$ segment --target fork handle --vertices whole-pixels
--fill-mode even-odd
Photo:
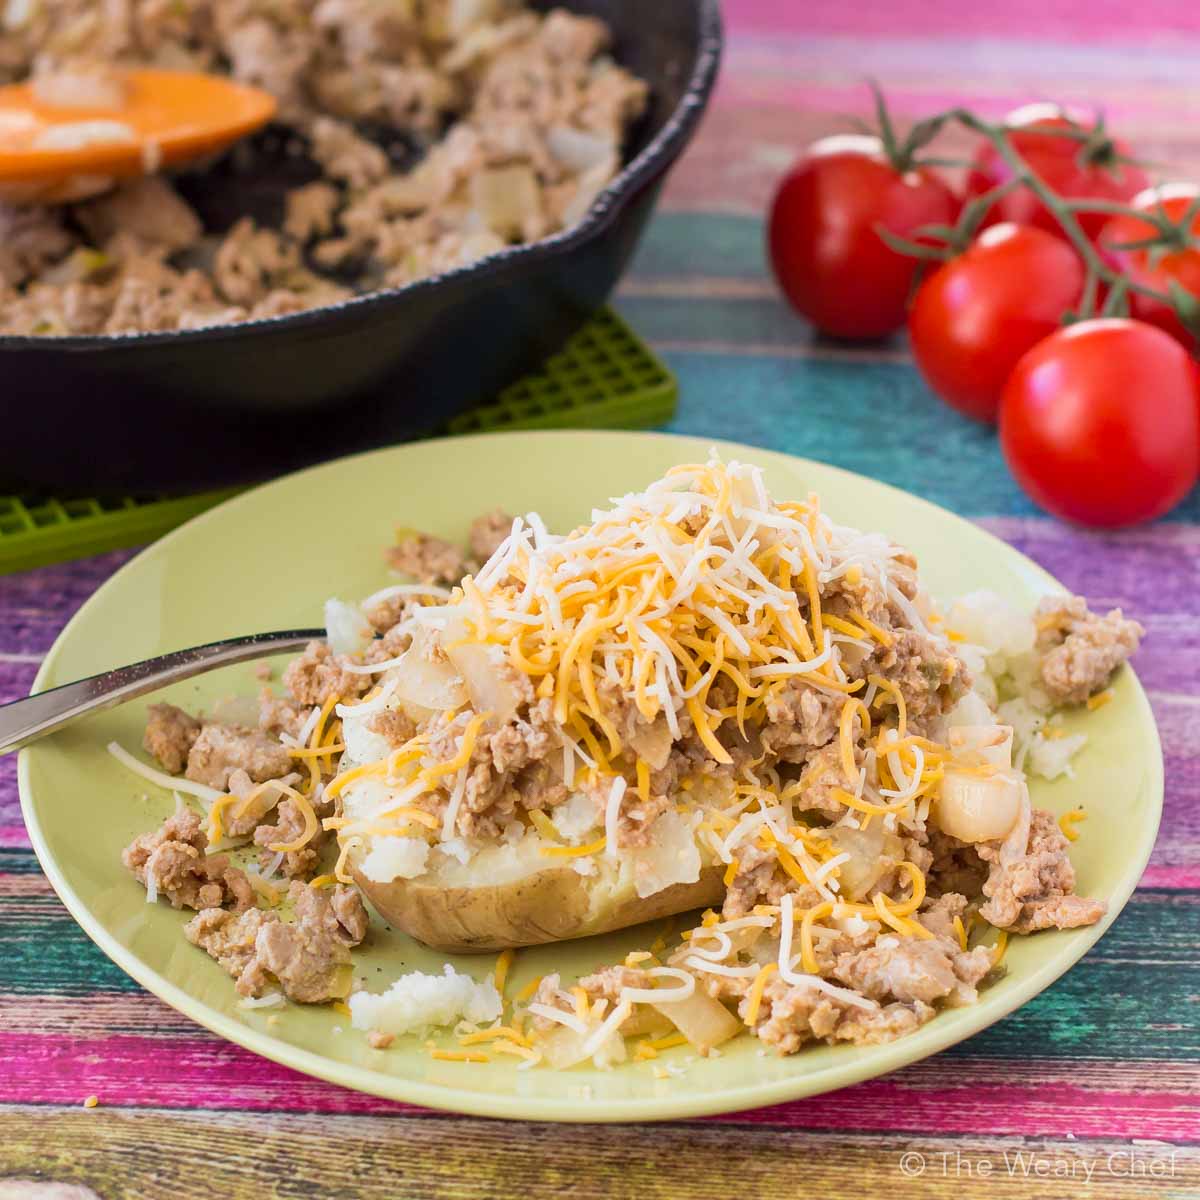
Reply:
[[[159,656],[67,684],[0,706],[0,755],[16,750],[91,713],[113,707],[172,684],[218,668],[257,658],[266,652],[279,653],[302,648],[308,641],[325,637],[324,629],[304,629],[266,633],[223,640]]]

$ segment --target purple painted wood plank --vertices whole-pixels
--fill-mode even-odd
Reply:
[[[45,567],[0,578],[0,656],[18,654],[45,654],[64,624],[90,595],[121,565],[131,557],[131,551],[118,551],[103,555]]]

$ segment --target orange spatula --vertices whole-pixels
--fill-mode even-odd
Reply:
[[[266,92],[219,77],[200,73],[146,68],[99,74],[67,74],[0,88],[0,199],[12,202],[60,203],[105,190],[116,179],[144,174],[217,152],[267,123],[275,115],[276,101]]]

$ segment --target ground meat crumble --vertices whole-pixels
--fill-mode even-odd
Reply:
[[[94,74],[98,65],[151,65],[219,72],[270,91],[279,102],[279,120],[322,176],[288,192],[279,229],[262,227],[247,215],[226,232],[206,231],[197,215],[166,179],[151,176],[63,207],[0,207],[0,333],[62,335],[186,329],[286,315],[469,264],[512,243],[536,240],[577,222],[619,169],[625,132],[646,106],[647,86],[606,56],[610,36],[602,21],[557,10],[542,15],[513,4],[466,6],[445,0],[413,4],[365,4],[358,0],[275,0],[271,4],[149,0],[97,5],[88,0],[43,0],[10,7],[0,45],[0,83]],[[367,129],[404,135],[423,154],[415,166],[397,169],[383,148],[361,135]],[[250,152],[242,145],[230,155],[236,170]]]
[[[1075,873],[1067,852],[1069,844],[1051,813],[1034,809],[1026,853],[1010,861],[1004,861],[1000,849],[985,844],[979,847],[979,856],[991,867],[982,889],[987,901],[980,910],[981,916],[998,927],[1022,933],[1049,928],[1071,928],[1093,924],[1107,911],[1104,902],[1075,895]]]
[[[1040,679],[1051,700],[1057,704],[1079,704],[1107,686],[1113,672],[1136,651],[1145,630],[1136,622],[1125,618],[1119,608],[1101,616],[1090,612],[1081,596],[1066,597],[1048,597],[1039,604],[1034,615],[1039,631],[1037,646],[1040,658]]]
[[[290,999],[305,1003],[320,1003],[345,997],[350,989],[350,948],[361,942],[367,930],[367,915],[357,892],[339,885],[330,892],[297,882],[290,886],[288,897],[293,906],[294,919],[287,923],[275,912],[251,908],[241,912],[206,907],[184,928],[185,937],[211,955],[236,981],[236,989],[241,996],[257,997],[276,986]]]
[[[255,894],[244,873],[231,865],[226,855],[207,855],[208,840],[197,815],[191,809],[181,808],[164,822],[160,830],[137,837],[122,853],[122,862],[141,883],[169,901],[174,908],[209,909],[231,903],[236,913],[254,906]]]
[[[1050,813],[1033,809],[1025,845],[961,842],[918,818],[880,834],[877,877],[846,898],[869,900],[904,888],[902,863],[914,864],[926,877],[927,891],[905,934],[839,917],[818,928],[810,948],[825,984],[766,978],[755,1015],[750,1013],[751,976],[697,975],[697,988],[736,1009],[765,1044],[787,1054],[812,1041],[874,1044],[918,1029],[942,1007],[970,1004],[997,961],[992,946],[968,947],[966,931],[976,918],[1018,933],[1092,924],[1106,912],[1103,902],[1077,896],[1067,841]],[[194,718],[168,704],[149,709],[145,745],[165,768],[242,796],[266,779],[280,781],[280,790],[225,826],[232,836],[250,836],[263,862],[289,878],[294,920],[257,908],[247,876],[209,849],[198,817],[185,809],[126,848],[124,863],[176,907],[199,909],[185,933],[235,978],[241,995],[258,996],[277,987],[293,1000],[317,1002],[346,995],[351,948],[367,934],[367,914],[355,890],[309,886],[330,838],[324,833],[280,859],[271,846],[296,842],[306,828],[305,810],[285,794],[295,764],[286,744],[318,705],[362,696],[375,682],[322,642],[313,642],[283,673],[289,698],[262,693],[258,730]],[[846,700],[798,677],[771,684],[761,725],[742,737],[731,720],[719,730],[732,762],[717,763],[684,711],[673,739],[661,715],[647,721],[622,689],[603,679],[598,686],[605,712],[649,768],[649,799],[631,779],[616,813],[619,847],[646,845],[652,824],[688,790],[731,784],[745,761],[773,770],[816,837],[837,838],[827,821],[847,812],[836,792],[847,784],[838,727]],[[495,839],[530,811],[551,812],[570,797],[559,766],[564,742],[551,699],[497,651],[493,676],[514,702],[505,720],[480,724],[469,706],[426,727],[425,762],[436,765],[458,757],[465,729],[474,722],[478,730],[458,799],[457,834]],[[856,674],[882,676],[904,696],[910,731],[932,730],[971,684],[966,669],[949,641],[905,626],[906,616],[877,589],[834,579],[824,600],[830,613],[861,614],[883,632],[853,663]],[[1116,611],[1098,618],[1075,598],[1044,603],[1039,610],[1038,665],[1045,689],[1064,704],[1087,699],[1136,648],[1141,629]],[[823,895],[787,870],[769,840],[742,843],[728,877],[721,918],[731,921],[790,896],[798,912],[819,905]],[[417,534],[392,550],[392,563],[426,583],[454,584],[472,564],[456,546]],[[368,617],[378,637],[363,653],[367,661],[385,661],[408,648],[412,638],[399,627],[417,601],[408,595],[377,601]],[[616,1003],[624,987],[652,987],[654,978],[639,968],[608,966],[578,981],[589,998]],[[393,748],[404,746],[421,727],[408,714],[389,708],[370,716],[365,727]],[[471,553],[486,559],[508,534],[512,520],[497,509],[472,526]],[[553,974],[541,980],[534,1001],[574,1013],[574,999]],[[442,774],[414,804],[441,815],[458,772]],[[574,787],[592,799],[597,827],[604,824],[610,788],[587,781]],[[915,594],[915,563],[896,556],[896,584],[910,601]],[[721,679],[708,694],[712,708],[733,711],[738,693]],[[857,766],[864,762],[857,713],[851,727]],[[680,966],[690,953],[686,942],[667,961]],[[445,663],[450,657],[431,639],[427,653]],[[556,1023],[535,1014],[531,1028],[544,1032]],[[336,811],[314,791],[318,816]]]

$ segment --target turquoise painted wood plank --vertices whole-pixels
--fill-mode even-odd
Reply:
[[[967,516],[1028,516],[1040,512],[1020,490],[1006,470],[994,430],[947,410],[930,396],[914,367],[893,364],[671,351],[664,356],[681,383],[677,416],[666,428],[693,435],[732,439],[813,458],[880,479]],[[1178,523],[1200,521],[1200,492],[1195,491],[1167,520]]]
[[[1195,963],[1200,956],[1200,892],[1145,891],[1138,894],[1101,943],[1056,985],[1003,1021],[948,1052],[964,1058],[1037,1056],[1046,1059],[1136,1056],[1143,1059],[1200,1061],[1200,1004],[1196,996]],[[82,997],[136,992],[141,989],[95,947],[35,873],[27,869],[34,859],[27,851],[9,851],[0,856],[0,961],[6,965],[0,980],[0,996],[63,995]]]

